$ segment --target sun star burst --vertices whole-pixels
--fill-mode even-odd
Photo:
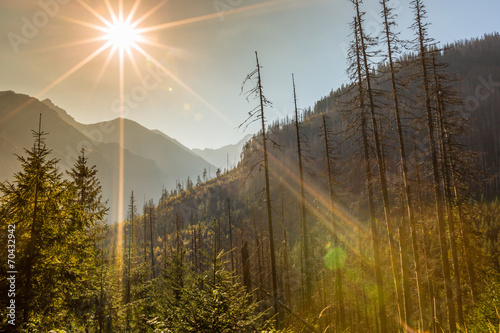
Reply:
[[[110,41],[113,47],[121,49],[128,49],[136,43],[141,41],[142,37],[134,25],[127,21],[122,19],[118,19],[117,21],[113,23],[109,26],[104,29],[104,36],[106,40]]]

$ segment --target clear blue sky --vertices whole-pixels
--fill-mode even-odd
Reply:
[[[346,66],[345,49],[350,39],[348,25],[354,14],[350,3],[346,0],[169,0],[138,26],[145,27],[180,21],[184,24],[144,33],[149,40],[163,46],[139,44],[152,58],[133,50],[137,72],[126,54],[124,66],[124,92],[128,97],[126,116],[151,129],[158,129],[191,148],[217,147],[237,141],[245,135],[237,126],[246,118],[246,114],[255,104],[247,102],[240,94],[240,87],[245,76],[255,68],[254,51],[259,51],[265,92],[275,107],[266,114],[270,120],[292,114],[291,74],[295,73],[300,108],[313,106],[314,102],[346,82],[345,73]],[[88,123],[116,118],[119,114],[119,58],[117,54],[109,59],[109,66],[102,72],[108,54],[107,50],[52,87],[55,81],[103,45],[103,41],[69,45],[73,42],[99,36],[103,34],[74,21],[103,24],[85,8],[85,4],[106,18],[110,18],[103,0],[41,0],[50,15],[43,14],[39,0],[2,0],[0,7],[0,90],[12,90],[52,101],[66,110],[78,121]],[[434,1],[426,0],[431,36],[443,44],[500,30],[500,0],[458,1],[444,0]],[[392,0],[399,13],[398,23],[404,37],[411,37],[410,27],[412,16],[408,0]],[[379,4],[376,0],[365,0],[366,24],[373,33],[381,29],[378,22]],[[137,10],[136,19],[146,13],[161,1],[143,0]],[[151,73],[158,67],[153,58],[179,79]],[[12,35],[23,36],[29,36],[13,48]],[[182,21],[205,15],[212,18],[189,23]],[[134,2],[123,0],[126,14]],[[37,23],[36,32],[25,27],[27,21],[32,24]],[[114,9],[118,12],[118,0],[108,0]],[[237,10],[235,14],[227,14],[229,9]]]

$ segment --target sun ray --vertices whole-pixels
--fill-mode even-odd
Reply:
[[[134,28],[144,21],[146,19],[153,14],[167,2],[170,0],[164,0],[162,1],[152,8],[142,16],[133,22],[132,25]]]
[[[167,45],[166,45],[151,41],[145,38],[144,37],[141,41],[142,44],[145,44],[157,47],[163,49],[168,50],[172,50],[172,47]]]
[[[118,221],[124,221],[123,217],[124,201],[124,145],[124,59],[123,47],[119,51],[119,65],[120,69],[119,74],[119,84],[120,106],[119,129],[119,162],[118,185]],[[117,243],[118,251],[119,255],[122,253],[118,250],[121,250],[121,238]],[[123,234],[123,230],[118,230],[118,235]],[[120,224],[118,228],[121,229],[123,228],[123,224]]]
[[[104,63],[101,67],[101,68],[97,76],[94,84],[91,89],[89,93],[89,96],[92,96],[95,91],[96,90],[98,85],[102,79],[103,76],[110,63],[113,56],[116,51],[116,48],[112,48],[108,54]]]
[[[98,31],[105,32],[106,32],[106,27],[101,26],[83,21],[74,19],[69,17],[61,16],[60,19],[73,23],[90,28]]]
[[[9,119],[9,118],[30,105],[37,100],[34,98],[30,98],[25,102],[11,111],[9,112],[1,118],[0,119],[0,125],[1,125]]]
[[[144,33],[153,31],[162,30],[182,25],[204,21],[214,19],[220,17],[221,13],[217,12],[218,13],[214,13],[195,17],[166,23],[144,28],[138,30],[139,33]],[[257,9],[273,6],[278,4],[293,1],[291,0],[275,0],[267,2],[244,7],[231,9],[223,13],[224,16],[226,16],[240,13]]]
[[[133,5],[126,19],[127,24],[131,24],[131,22],[141,2],[141,0],[136,0]]]
[[[311,193],[311,197],[316,199],[322,210],[332,210],[334,214],[344,222],[343,234],[348,236],[347,227],[359,227],[360,225],[359,221],[350,216],[345,212],[336,207],[332,207],[329,195],[321,192],[316,189],[308,183],[304,181],[304,188],[307,193]],[[300,184],[300,179],[296,172],[294,172],[281,160],[272,154],[268,155],[270,162],[277,165],[280,172],[275,174],[277,178],[287,175],[296,184]],[[290,193],[299,200],[300,198],[300,194],[294,185],[292,184],[285,183]],[[325,219],[316,209],[310,209],[311,214],[315,215],[319,221],[323,221]],[[328,230],[332,231],[333,226],[330,224],[325,224],[325,226]],[[311,208],[312,204],[309,200],[307,206]]]
[[[110,47],[111,43],[109,42],[108,42],[95,51],[80,62],[72,68],[58,78],[46,87],[44,88],[36,94],[34,96],[38,98],[49,91],[67,78],[97,56],[101,53],[106,49]]]
[[[107,26],[110,26],[111,24],[111,23],[91,7],[87,5],[84,1],[80,0],[77,0],[77,1],[80,5],[86,9],[103,23]]]
[[[97,36],[99,37],[95,37],[76,41],[63,44],[56,45],[38,49],[32,52],[37,53],[38,53],[56,50],[59,49],[69,48],[70,47],[82,45],[89,44],[94,42],[106,40],[106,36]]]
[[[128,46],[126,50],[130,60],[135,73],[136,74],[138,79],[140,80],[142,79],[139,68],[138,69],[137,63],[134,56],[131,50]]]
[[[105,4],[112,19],[112,24],[115,24],[118,20],[114,11],[110,3],[109,4],[109,0],[104,0]]]
[[[123,22],[123,0],[119,0],[119,7],[118,14],[118,18],[120,22]]]
[[[152,56],[135,43],[131,45],[139,52],[149,59],[159,68],[166,74],[171,77],[174,81],[186,90],[197,99],[201,102],[218,116],[230,125],[234,126],[237,125],[230,120],[201,96],[197,93],[183,81],[166,68]]]

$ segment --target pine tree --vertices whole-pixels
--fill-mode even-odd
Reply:
[[[62,175],[57,171],[57,159],[48,159],[51,152],[46,146],[44,137],[47,133],[41,131],[41,114],[39,131],[32,131],[35,138],[35,143],[31,150],[24,149],[27,157],[18,156],[22,171],[14,175],[15,180],[13,184],[1,184],[2,203],[2,209],[8,211],[3,216],[10,217],[7,224],[15,224],[17,231],[16,239],[18,244],[26,244],[26,246],[18,246],[18,268],[19,274],[18,279],[22,284],[17,298],[22,314],[21,318],[26,323],[36,320],[33,316],[51,303],[51,298],[45,288],[40,288],[41,281],[37,277],[52,264],[47,257],[47,250],[54,247],[47,244],[47,238],[56,239],[58,228],[56,222],[62,219],[62,212],[58,209],[65,190],[65,184],[62,179]],[[47,297],[44,304],[40,298]],[[44,248],[49,245],[49,249]]]
[[[95,301],[103,291],[103,282],[98,278],[103,274],[104,266],[104,251],[100,245],[105,235],[107,224],[104,219],[108,210],[102,198],[102,188],[98,179],[96,165],[88,167],[88,160],[83,149],[74,166],[67,173],[70,177],[70,185],[74,194],[75,207],[70,226],[73,236],[66,239],[72,255],[79,260],[78,269],[80,273],[80,293],[68,293],[68,304],[76,308],[87,309],[84,313],[94,308],[93,313],[101,311],[97,308],[101,303]]]

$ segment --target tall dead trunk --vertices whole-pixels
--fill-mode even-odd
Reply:
[[[381,331],[383,333],[388,333],[385,300],[383,288],[383,279],[381,271],[380,256],[380,247],[377,227],[375,213],[374,194],[372,180],[372,175],[369,149],[370,151],[365,113],[363,85],[361,66],[361,60],[359,48],[359,37],[356,28],[358,24],[356,18],[354,24],[355,28],[356,48],[356,61],[358,69],[358,84],[361,124],[361,129],[365,167],[366,183],[368,194],[368,198],[370,217],[370,224],[372,239],[374,257],[375,271],[377,287],[377,298]]]
[[[251,287],[251,283],[250,264],[248,246],[247,241],[245,241],[241,249],[241,253],[243,270],[243,284],[245,287],[247,293],[250,293],[252,289]]]
[[[365,269],[363,263],[363,242],[361,229],[357,228],[358,234],[358,246],[360,262],[361,281],[363,281],[362,286],[362,299],[364,311],[364,316],[365,328],[368,332],[371,329],[368,314],[368,303],[366,295],[366,284],[364,283],[365,279]]]
[[[285,211],[283,191],[283,185],[284,184],[280,183],[281,210],[281,216],[283,231],[283,258],[284,272],[285,276],[284,281],[286,297],[286,304],[289,308],[292,304],[291,295],[290,274],[289,255],[288,240],[286,227],[285,222]]]
[[[292,73],[293,90],[295,111],[295,122],[297,146],[299,173],[301,203],[301,227],[304,261],[305,298],[305,303],[307,308],[310,303],[312,294],[311,269],[311,265],[309,251],[309,242],[308,227],[306,217],[307,214],[306,209],[304,185],[303,164],[301,145],[302,142],[300,134],[299,122],[294,76]]]
[[[426,273],[428,294],[429,296],[428,302],[431,306],[430,305],[431,311],[431,326],[434,333],[438,332],[437,331],[437,327],[436,314],[434,305],[435,299],[435,287],[433,282],[433,278],[431,273],[430,252],[430,242],[426,228],[424,224],[422,224],[422,230],[424,245],[424,262]]]
[[[430,155],[431,155],[433,183],[436,205],[437,225],[438,227],[443,275],[448,313],[448,322],[451,333],[456,333],[456,315],[454,305],[449,259],[448,256],[448,249],[446,237],[446,224],[443,211],[443,198],[440,183],[439,164],[436,150],[437,146],[435,136],[435,130],[434,119],[431,105],[430,82],[427,65],[427,53],[425,28],[422,22],[423,8],[422,0],[414,0],[415,22],[417,33],[419,52],[420,69],[422,74],[422,80],[425,97],[425,109],[426,113]]]
[[[270,189],[269,172],[268,157],[264,110],[264,100],[262,90],[260,67],[257,52],[255,52],[257,65],[258,82],[258,86],[260,102],[260,114],[262,135],[262,139],[264,160],[265,186],[267,209],[269,236],[271,267],[274,312],[276,316],[276,327],[280,327],[279,317],[278,313],[279,313],[277,277],[275,251],[274,234],[272,214],[271,198]]]
[[[375,109],[375,103],[372,91],[371,82],[371,70],[369,66],[365,42],[365,36],[363,30],[362,19],[359,4],[359,0],[352,0],[355,5],[359,38],[360,52],[365,73],[366,82],[366,90],[368,98],[368,103],[371,119],[373,135],[375,143],[375,150],[377,159],[379,178],[381,186],[385,220],[389,243],[391,264],[399,312],[400,321],[406,323],[407,321],[405,316],[404,307],[402,296],[402,287],[399,279],[396,249],[392,227],[392,223],[390,213],[390,209],[389,194],[385,171],[385,162],[382,155],[381,143],[379,135]]]
[[[391,26],[389,21],[391,13],[391,9],[387,5],[388,0],[382,0],[381,3],[383,7],[384,27],[387,46],[387,53],[391,78],[391,84],[394,107],[394,113],[396,121],[396,127],[398,135],[398,139],[401,161],[402,176],[406,201],[406,206],[410,227],[412,248],[414,255],[415,273],[416,277],[418,300],[420,319],[420,323],[423,327],[423,305],[425,304],[422,286],[422,272],[419,255],[420,255],[417,239],[417,232],[415,224],[415,220],[411,188],[409,177],[407,162],[407,157],[402,125],[399,98],[393,58],[393,49],[391,33]]]
[[[411,301],[411,290],[409,274],[408,269],[408,259],[406,254],[407,250],[406,237],[406,231],[404,225],[398,225],[399,246],[401,269],[403,296],[405,306],[406,322],[407,327],[413,327],[411,317],[412,312]]]
[[[228,217],[229,232],[230,244],[231,266],[231,270],[233,273],[235,269],[234,262],[233,245],[232,226],[231,215],[230,204],[230,200],[228,197],[227,201]],[[234,283],[234,278],[233,281]]]
[[[432,54],[432,64],[436,98],[437,110],[437,130],[439,146],[441,153],[441,170],[446,205],[450,244],[454,276],[454,281],[455,297],[457,308],[457,314],[458,324],[462,329],[465,328],[465,324],[463,310],[463,306],[461,286],[461,282],[458,256],[458,252],[456,243],[455,222],[453,211],[453,200],[451,190],[450,168],[451,162],[447,148],[446,130],[443,117],[444,117],[445,107],[441,98],[442,92],[442,88],[437,75],[436,69],[435,54]]]
[[[151,261],[152,277],[153,281],[156,277],[155,260],[154,248],[153,221],[153,215],[154,209],[153,204],[154,203],[150,202],[149,207],[149,217],[150,237],[150,241]]]
[[[256,245],[257,262],[259,281],[259,285],[261,288],[264,286],[263,279],[263,269],[261,251],[261,245],[260,240],[262,236],[262,234],[258,234],[256,224],[255,213],[252,209],[253,228],[255,237]],[[263,300],[263,295],[261,289],[259,289],[259,300]]]
[[[143,212],[143,248],[144,264],[146,264],[148,260],[147,253],[147,221],[148,207],[146,203],[144,203]],[[145,273],[145,280],[147,280],[147,276]]]
[[[476,276],[472,254],[472,251],[469,238],[470,232],[468,223],[465,221],[465,217],[463,212],[461,198],[457,183],[455,169],[452,163],[452,176],[454,184],[454,194],[458,209],[458,215],[460,223],[463,246],[464,254],[466,262],[468,276],[472,301],[474,304],[476,297]]]
[[[334,237],[335,246],[340,246],[340,243],[338,239],[338,235],[337,231],[338,227],[336,220],[334,211],[335,199],[335,193],[333,175],[333,168],[331,158],[331,149],[329,139],[329,133],[328,128],[326,122],[326,117],[324,114],[322,118],[323,122],[323,132],[325,147],[325,151],[327,166],[327,170],[328,180],[330,195],[330,212],[332,221],[333,239]],[[342,282],[342,272],[340,267],[335,267],[335,276],[337,300],[338,304],[340,321],[340,329],[343,330],[345,329],[345,315],[344,300]]]

